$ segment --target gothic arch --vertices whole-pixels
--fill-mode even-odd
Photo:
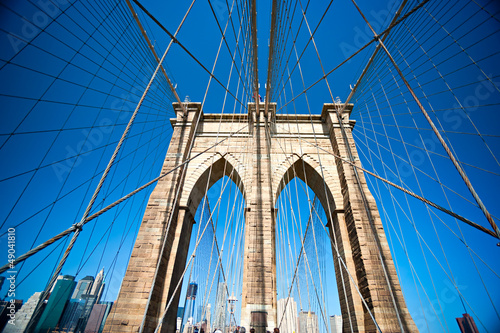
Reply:
[[[197,167],[187,172],[183,194],[180,201],[180,206],[188,207],[192,214],[195,216],[197,208],[207,191],[219,180],[225,176],[229,177],[236,185],[243,195],[243,198],[246,198],[245,193],[244,181],[245,169],[244,165],[237,160],[233,155],[228,153],[223,154],[215,153],[207,157],[200,163],[192,162]]]
[[[250,103],[248,115],[239,115],[236,123],[233,115],[205,115],[201,109],[201,103],[189,103],[183,107],[174,105],[178,118],[172,121],[174,132],[162,169],[170,172],[159,180],[149,200],[113,314],[106,322],[106,330],[125,332],[137,332],[141,325],[146,333],[155,331],[167,304],[172,304],[165,316],[161,330],[165,333],[175,332],[177,310],[180,294],[177,285],[182,280],[195,213],[207,189],[224,176],[228,176],[239,188],[246,202],[245,217],[245,241],[241,306],[241,326],[257,326],[261,333],[277,325],[276,257],[275,239],[276,203],[279,194],[293,177],[301,179],[315,192],[327,213],[330,238],[335,241],[334,263],[342,313],[345,330],[351,328],[353,332],[373,332],[377,329],[366,308],[371,310],[382,332],[401,332],[396,316],[400,317],[406,331],[417,331],[406,306],[374,198],[370,194],[362,172],[356,180],[352,166],[344,164],[333,156],[346,156],[348,144],[357,159],[357,154],[351,132],[354,122],[347,121],[353,105],[347,105],[343,115],[347,127],[341,132],[337,117],[338,104],[324,104],[321,115],[307,115],[291,118],[286,115],[276,115],[276,121],[286,124],[292,120],[298,124],[296,132],[282,131],[277,126],[275,135],[268,136],[263,129],[268,121],[264,114],[264,104],[260,104],[260,112]],[[301,146],[301,135],[315,135],[315,144]],[[383,278],[383,262],[388,268],[391,282]],[[189,159],[192,154],[199,154],[186,165],[180,162]],[[180,189],[181,195],[178,201],[173,199]],[[367,198],[366,203],[361,200],[361,190]],[[201,123],[200,127],[194,126],[198,119]],[[377,252],[382,254],[383,261],[377,256]],[[281,146],[289,147],[286,153]],[[168,224],[168,232],[162,234]]]
[[[332,213],[335,210],[337,205],[342,205],[342,198],[335,198],[333,193],[335,193],[331,187],[336,185],[328,182],[329,177],[325,174],[328,172],[324,168],[322,172],[320,163],[309,155],[304,153],[301,157],[297,154],[293,154],[286,157],[284,161],[280,165],[277,170],[281,176],[276,178],[275,183],[275,193],[274,204],[275,206],[281,192],[295,176],[305,182],[314,192],[316,194],[327,214],[329,220],[328,208],[329,206]],[[326,177],[323,178],[322,173]]]

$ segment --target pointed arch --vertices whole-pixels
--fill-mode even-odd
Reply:
[[[205,158],[203,162],[196,164],[196,168],[187,173],[182,196],[180,203],[181,206],[189,207],[192,214],[195,215],[198,206],[205,195],[207,190],[213,186],[218,180],[226,176],[232,180],[243,194],[243,198],[246,198],[244,185],[244,181],[241,175],[245,175],[245,166],[241,163],[231,154],[227,153],[225,154],[215,153]]]
[[[327,214],[329,220],[328,207],[333,211],[336,209],[336,205],[342,205],[341,197],[334,197],[335,190],[330,186],[336,185],[328,181],[330,177],[324,173],[328,172],[324,168],[322,172],[320,163],[306,153],[301,156],[297,154],[292,154],[283,161],[278,168],[280,172],[281,176],[276,179],[274,204],[275,206],[281,192],[292,179],[297,177],[306,183],[314,192],[318,197]]]

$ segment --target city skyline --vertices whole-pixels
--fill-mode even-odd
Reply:
[[[494,331],[500,321],[496,225],[500,211],[496,188],[500,188],[499,81],[499,7],[496,1],[385,1],[279,2],[276,10],[267,1],[199,2],[131,1],[40,1],[2,1],[0,41],[0,102],[3,108],[0,124],[0,242],[6,265],[16,274],[5,272],[0,279],[2,300],[23,300],[22,315],[31,313],[39,292],[46,290],[54,298],[45,302],[54,316],[39,314],[42,321],[52,326],[57,313],[71,327],[84,324],[98,302],[117,301],[119,292],[134,285],[149,302],[155,290],[148,285],[165,281],[169,292],[177,287],[181,295],[171,308],[181,304],[191,281],[198,282],[196,307],[189,310],[197,318],[199,305],[211,304],[212,323],[222,312],[227,325],[227,295],[238,298],[234,318],[247,324],[252,311],[267,311],[269,323],[279,318],[276,310],[280,299],[292,298],[298,310],[315,313],[320,333],[331,327],[331,314],[346,316],[345,309],[364,312],[365,304],[346,304],[346,295],[365,298],[369,307],[386,294],[368,292],[358,268],[343,258],[346,254],[365,262],[391,257],[387,271],[364,265],[379,287],[397,280],[395,311],[411,318],[420,332],[459,331],[456,318],[468,313],[481,331]],[[323,141],[345,139],[321,132],[329,123],[322,110],[348,101],[353,105],[349,115],[341,115],[333,130],[350,128],[357,156],[341,150],[329,154]],[[369,242],[359,241],[361,252],[342,249],[336,235],[369,235],[372,224],[356,228],[344,216],[364,211],[377,230],[383,230],[382,245],[362,254]],[[174,202],[189,227],[174,232],[184,255],[164,275],[162,261],[153,259],[160,252],[173,257],[170,240],[159,235],[175,224],[167,211]],[[191,197],[178,196],[166,203],[167,190],[150,199],[154,186],[184,169],[190,172],[183,183],[168,193],[196,188]],[[350,182],[358,171],[368,197],[363,204],[340,185],[323,185],[342,175],[344,169]],[[261,234],[254,223],[265,221],[258,211],[258,198],[270,198],[267,216],[274,222],[261,248],[249,248]],[[198,137],[167,156],[177,163],[164,164],[167,150],[182,138],[173,134],[186,119]],[[246,118],[255,103],[271,114],[259,129],[261,140],[252,134]],[[205,149],[189,143],[217,142],[215,159],[189,160]],[[269,162],[270,179],[246,177],[255,164]],[[267,149],[289,156],[281,161],[256,150]],[[199,128],[192,115],[197,104],[205,117]],[[147,221],[155,221],[147,237],[136,237]],[[54,299],[68,297],[68,314]],[[153,74],[164,51],[166,59],[153,80]],[[269,181],[271,191],[254,195],[253,189],[266,187]],[[363,322],[372,325],[371,311],[362,313]],[[147,311],[141,308],[132,320],[140,322]],[[377,206],[371,219],[365,204]],[[345,320],[342,328],[347,329],[359,323]],[[236,156],[239,148],[256,154]],[[130,261],[133,273],[123,282]],[[21,255],[34,249],[35,254],[25,260]],[[119,304],[134,304],[133,295]],[[231,120],[231,127],[221,128],[222,121]],[[332,188],[332,199],[323,189]],[[258,297],[270,306],[259,306]],[[126,127],[130,130],[118,144]]]

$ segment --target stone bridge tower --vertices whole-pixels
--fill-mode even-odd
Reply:
[[[167,175],[160,180],[151,194],[117,301],[106,322],[105,332],[139,332],[154,332],[172,295],[173,299],[160,330],[169,333],[175,332],[177,307],[180,295],[180,287],[176,289],[185,266],[194,217],[198,206],[207,190],[223,176],[228,176],[237,184],[245,199],[245,244],[241,325],[246,327],[255,326],[258,332],[272,331],[277,324],[275,232],[276,214],[275,203],[281,191],[292,178],[298,177],[307,183],[319,198],[327,215],[330,235],[334,242],[333,257],[342,259],[348,269],[349,275],[340,260],[334,259],[344,330],[358,332],[377,332],[371,313],[383,332],[415,332],[416,328],[406,306],[375,201],[369,192],[363,173],[359,172],[360,185],[356,180],[353,167],[335,158],[334,154],[343,158],[347,156],[346,143],[342,134],[335,109],[343,106],[338,104],[324,104],[321,115],[275,115],[275,104],[270,104],[267,111],[263,105],[248,104],[249,114],[205,114],[198,103],[187,103],[184,110],[175,103],[176,119],[171,120],[174,130],[162,170]],[[355,122],[348,119],[353,105],[348,105],[342,115],[348,141],[357,164],[360,165],[351,132]],[[366,199],[361,198],[361,187]],[[367,214],[366,206],[370,212],[371,220]]]

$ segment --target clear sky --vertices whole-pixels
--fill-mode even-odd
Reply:
[[[15,227],[17,256],[78,222],[156,64],[123,1],[5,1],[0,4],[0,94],[1,110],[0,133],[0,247],[7,258],[7,229]],[[498,202],[500,134],[498,130],[500,38],[499,7],[496,1],[431,1],[396,28],[385,43],[445,139],[452,148],[470,180],[497,223],[500,210]],[[496,332],[500,326],[498,310],[500,298],[498,240],[426,206],[379,181],[367,176],[388,236],[408,308],[421,332],[459,331],[454,318],[468,310],[481,331]],[[353,98],[354,136],[363,167],[485,227],[489,225],[386,55],[380,52]],[[282,31],[282,62],[277,67],[278,82],[283,77],[274,97],[280,113],[319,113],[323,103],[332,102],[320,65],[328,73],[372,39],[371,32],[350,0],[333,1],[327,12],[328,1],[294,2]],[[93,213],[158,175],[172,132],[169,119],[174,116],[171,104],[174,99],[163,76],[159,75],[147,97],[126,142],[91,212]],[[96,275],[103,266],[106,273],[105,299],[115,301],[151,187],[86,225],[62,273],[78,276]],[[205,113],[223,112],[240,112],[240,105],[213,79],[206,94],[209,75],[175,43],[166,57],[166,67],[181,97],[204,103]],[[216,0],[209,2],[197,0],[177,38],[210,72],[222,37],[217,22],[223,30],[228,18],[231,1]],[[43,289],[68,240],[63,239],[18,266],[16,295],[23,300]],[[327,76],[333,97],[345,101],[376,45],[371,45]],[[260,95],[265,95],[270,24],[270,2],[257,0]],[[191,1],[173,2],[146,0],[140,2],[172,33],[176,30]],[[213,75],[245,104],[250,101],[238,85],[238,76],[244,74],[244,68],[231,71],[231,55],[223,43]],[[359,1],[358,5],[378,33],[387,27],[400,1]],[[321,259],[317,264],[325,282],[328,315],[340,313],[331,263],[331,248],[323,243]],[[169,43],[169,37],[136,7],[148,34],[160,57]],[[243,204],[233,185],[228,186],[213,222],[223,225],[235,199],[235,213]],[[234,28],[230,24],[225,38],[230,51],[234,53],[239,25],[235,15]],[[320,64],[305,21],[300,27],[303,6],[312,32],[322,19],[314,38],[322,64]],[[228,250],[234,241],[234,232],[241,223],[236,212],[225,244]],[[236,276],[240,267],[224,253],[225,268]],[[300,208],[300,228],[305,229],[310,208],[307,204]],[[212,209],[223,185],[221,181],[212,188],[209,197]],[[285,190],[305,198],[299,182]],[[208,270],[201,260],[192,270],[201,277]],[[244,52],[243,36],[234,57],[238,64]],[[220,242],[225,238],[222,226],[215,231]],[[278,294],[285,294],[287,283],[279,282]],[[302,289],[308,286],[306,274],[298,281]],[[418,4],[409,0],[403,14]],[[293,42],[294,38],[298,56],[302,55],[299,69]],[[319,80],[306,94],[298,94]],[[0,296],[7,295],[5,285]]]

